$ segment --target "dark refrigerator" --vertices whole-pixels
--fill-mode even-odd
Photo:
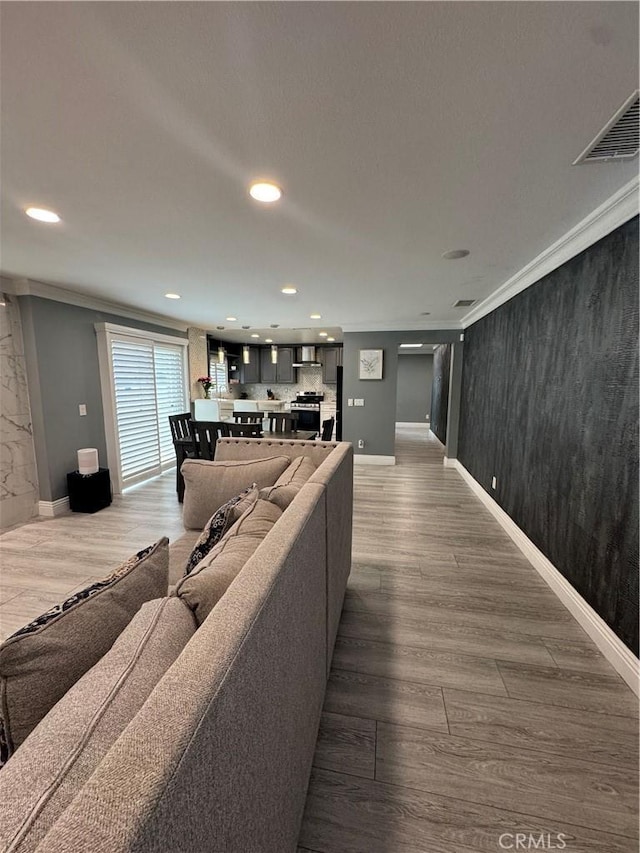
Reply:
[[[342,419],[343,397],[343,368],[340,364],[337,368],[336,397],[336,441],[342,441]]]

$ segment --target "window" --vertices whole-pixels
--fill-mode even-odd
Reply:
[[[168,417],[188,410],[185,357],[186,351],[186,340],[154,335],[108,324],[99,324],[97,328],[108,457],[115,491],[119,492],[126,487],[160,473],[175,464],[175,456]]]
[[[214,384],[217,394],[226,393],[228,390],[228,367],[226,357],[226,355],[223,363],[220,363],[216,353],[210,355],[209,362],[209,376],[214,380]]]

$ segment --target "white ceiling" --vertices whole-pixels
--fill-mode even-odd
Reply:
[[[213,330],[219,325],[265,327],[438,328],[456,324],[466,311],[450,307],[457,298],[483,299],[637,174],[637,162],[572,167],[573,160],[638,84],[638,6],[634,2],[554,2],[282,3],[65,3],[11,2],[2,4],[2,201],[1,240],[3,273],[52,283]],[[268,209],[247,198],[246,186],[255,177],[273,178],[285,189],[282,203]],[[53,207],[64,221],[50,227],[27,219],[21,209],[28,204]],[[466,260],[444,261],[442,251],[469,248]],[[296,297],[281,296],[279,287],[292,281],[300,288]],[[164,292],[177,291],[183,299],[169,303]],[[323,321],[308,321],[313,311],[321,312]]]

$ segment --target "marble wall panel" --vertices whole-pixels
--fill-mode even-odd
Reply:
[[[29,520],[37,512],[38,488],[23,341],[17,297],[10,294],[2,294],[0,308],[0,529]]]

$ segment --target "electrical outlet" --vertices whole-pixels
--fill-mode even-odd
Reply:
[[[82,416],[86,416],[87,414],[87,409],[86,404],[79,404],[78,408],[79,410],[79,415]]]
[[[348,406],[351,407],[353,406],[353,398],[348,398],[347,403]]]
[[[359,439],[358,442],[358,447],[359,449],[363,449],[365,445],[365,443],[363,439]]]
[[[492,477],[492,482],[491,486],[495,491],[497,484],[497,480],[495,476]]]

